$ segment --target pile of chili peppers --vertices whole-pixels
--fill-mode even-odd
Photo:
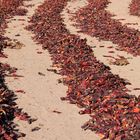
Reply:
[[[130,2],[130,8],[129,6],[130,10],[130,14],[131,14],[135,16],[140,16],[140,1],[138,0],[132,0],[131,4]]]
[[[82,126],[83,129],[89,129],[97,133],[102,135],[101,139],[120,140],[140,140],[140,96],[138,97],[128,94],[126,86],[129,83],[117,75],[112,74],[109,67],[100,62],[95,58],[94,53],[90,46],[88,46],[85,39],[81,39],[77,36],[69,33],[69,32],[65,27],[61,14],[68,1],[69,0],[54,0],[52,3],[52,0],[46,0],[38,9],[31,19],[31,24],[27,28],[31,31],[33,31],[35,35],[34,39],[39,43],[42,44],[43,48],[48,50],[51,55],[53,62],[53,66],[60,69],[60,73],[63,77],[63,83],[68,86],[67,96],[60,99],[65,100],[71,102],[69,103],[74,104],[83,109],[78,113],[83,114],[90,114],[91,119]],[[101,7],[105,7],[106,2],[102,3],[103,0],[96,0],[99,3],[93,4],[97,8],[90,7],[82,14],[86,15],[85,21],[84,25],[88,25],[89,19],[87,18],[92,18],[92,14],[88,15],[87,11],[98,14],[97,13],[96,9],[100,9]],[[129,35],[135,40],[131,39],[132,45],[137,40],[136,35],[140,33],[134,34],[134,31],[121,25],[118,29],[118,37],[121,41],[122,37],[123,36],[119,33],[122,29],[127,32],[124,34],[122,33],[126,40]],[[105,29],[100,27],[101,26],[100,19],[102,17],[96,15],[94,18],[97,19],[95,24],[99,26],[102,32],[103,33],[99,33],[104,36],[106,32],[106,30],[110,30],[110,28]],[[104,18],[104,22],[108,22],[108,19]],[[114,23],[114,28],[116,32],[116,23]],[[108,17],[105,12],[100,15],[104,15],[104,14]],[[112,31],[112,37],[116,37],[115,36]],[[94,23],[90,23],[93,28]],[[132,34],[127,34],[128,30]],[[121,23],[117,23],[118,26]],[[95,0],[92,0],[93,3]],[[94,33],[98,33],[97,31]]]
[[[24,13],[24,16],[27,12],[28,11],[24,9],[19,7],[19,6],[23,5],[23,0],[4,0],[0,1],[0,33],[2,34],[3,29],[6,28],[6,21],[5,19],[9,18],[14,15],[16,14],[17,15],[23,15]]]
[[[76,18],[77,19],[76,22],[78,23],[75,25],[81,28],[81,32],[83,32],[90,35],[98,38],[102,40],[105,40],[113,42],[113,43],[118,45],[120,49],[132,54],[135,56],[138,55],[140,55],[140,31],[136,30],[132,28],[127,27],[127,25],[122,25],[122,24],[119,20],[111,18],[115,15],[112,15],[110,12],[106,11],[106,8],[110,2],[109,0],[88,0],[89,4],[83,8],[82,8],[75,14],[74,19]]]
[[[13,123],[14,118],[17,117],[21,119],[28,120],[29,118],[29,116],[25,113],[22,112],[22,109],[18,108],[17,104],[15,103],[16,97],[16,95],[10,90],[8,88],[5,84],[5,77],[7,74],[10,75],[14,74],[16,71],[16,69],[15,68],[11,68],[8,64],[2,64],[0,61],[0,139],[3,140],[15,140],[19,137],[23,136],[25,135],[17,131],[16,124]],[[23,0],[4,0],[0,1],[0,57],[4,57],[3,50],[6,47],[4,42],[5,42],[6,37],[3,36],[5,28],[6,28],[6,19],[16,14],[18,14],[19,8],[20,10],[19,5],[20,7],[23,3]]]

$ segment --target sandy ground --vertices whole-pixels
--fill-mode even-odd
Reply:
[[[93,48],[94,54],[97,58],[99,60],[110,67],[113,74],[119,74],[121,78],[127,79],[133,85],[129,85],[128,87],[131,91],[132,92],[128,94],[133,94],[137,96],[139,95],[138,91],[132,90],[135,88],[139,88],[140,76],[139,70],[140,66],[140,57],[134,57],[130,54],[127,53],[123,51],[116,51],[115,48],[117,48],[117,45],[109,41],[100,41],[96,38],[82,33],[76,32],[80,30],[73,26],[73,25],[75,22],[76,21],[71,21],[70,18],[74,14],[70,14],[71,13],[75,13],[78,9],[83,7],[87,5],[87,0],[74,0],[69,2],[68,3],[63,12],[62,15],[64,17],[64,21],[67,28],[71,33],[79,35],[82,38],[87,38],[87,43],[91,46],[96,46],[96,48]],[[111,3],[107,9],[107,10],[112,12],[118,16],[113,17],[117,19],[125,19],[125,22],[122,24],[126,23],[135,23],[135,19],[133,22],[133,19],[137,18],[136,22],[137,20],[138,25],[132,25],[130,26],[138,30],[140,22],[140,18],[138,18],[134,16],[130,16],[130,19],[129,16],[129,11],[128,7],[129,7],[130,0],[125,0],[118,3],[120,4],[117,4],[117,0],[111,0],[112,3]],[[108,58],[103,57],[103,55],[109,55],[117,58],[117,55],[123,56],[127,58],[131,58],[128,60],[130,64],[125,66],[120,66],[110,65],[109,63],[110,59]],[[113,54],[109,53],[109,51],[115,51],[115,53]],[[106,48],[109,46],[113,46],[113,48],[111,49]],[[106,46],[103,48],[99,47],[101,46]],[[121,9],[117,10],[116,9],[121,7]],[[68,11],[67,13],[68,9],[70,12],[70,13]],[[130,21],[131,18],[131,22]]]
[[[62,77],[46,70],[47,68],[51,68],[52,63],[48,52],[41,49],[41,46],[36,44],[31,38],[32,34],[24,29],[28,24],[29,17],[33,16],[34,10],[45,0],[33,0],[25,2],[26,5],[31,4],[36,4],[32,7],[28,7],[29,12],[28,12],[27,16],[17,16],[13,17],[13,19],[9,21],[5,36],[7,36],[12,39],[17,39],[26,46],[18,50],[16,49],[5,49],[5,53],[8,55],[8,59],[3,59],[3,62],[6,62],[12,66],[18,68],[17,74],[25,76],[16,80],[13,78],[6,77],[6,81],[10,89],[14,91],[20,89],[24,90],[26,94],[18,93],[18,98],[17,102],[19,105],[21,107],[33,117],[39,119],[31,125],[21,121],[15,119],[15,122],[18,122],[20,130],[28,135],[24,138],[21,138],[21,140],[79,140],[99,140],[99,137],[90,131],[83,131],[80,126],[86,121],[87,121],[89,117],[85,115],[82,116],[78,114],[79,109],[75,105],[71,105],[66,102],[62,102],[59,98],[65,96],[67,88],[63,85],[58,83],[58,79]],[[127,79],[133,84],[129,88],[131,89],[139,86],[140,76],[139,70],[140,62],[140,57],[134,57],[124,52],[117,51],[114,55],[115,56],[118,54],[128,57],[132,57],[132,59],[129,59],[130,64],[126,66],[119,67],[117,66],[109,65],[109,61],[102,56],[104,55],[110,55],[107,48],[100,48],[99,45],[112,46],[115,48],[117,46],[108,41],[103,41],[99,42],[97,38],[93,38],[87,35],[81,33],[77,33],[78,29],[75,28],[70,20],[71,15],[67,13],[67,8],[71,11],[76,11],[87,4],[87,0],[72,0],[74,1],[69,1],[67,6],[62,13],[67,29],[69,29],[71,33],[79,35],[82,38],[87,38],[89,45],[94,46],[98,46],[94,50],[95,55],[97,59],[103,62],[111,67],[113,73],[118,74],[122,77]],[[125,4],[120,11],[126,11],[128,5],[130,0],[123,0],[128,3],[122,3],[121,5]],[[127,19],[130,17],[124,15],[129,13],[127,12],[124,14],[116,12],[118,18],[122,17]],[[31,129],[35,127],[40,127],[41,129],[35,132],[31,132]],[[112,4],[108,10],[113,11],[114,6],[117,6]],[[63,113],[58,114],[53,112],[55,110]],[[46,75],[44,76],[39,75],[38,71]],[[131,94],[138,95],[134,90]],[[42,52],[42,54],[38,54],[37,51]],[[20,36],[15,36],[16,34],[20,34]],[[115,0],[111,1],[114,2]]]

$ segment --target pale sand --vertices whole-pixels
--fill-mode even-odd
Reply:
[[[3,60],[3,62],[6,62],[12,66],[16,67],[19,69],[17,73],[24,76],[23,78],[19,78],[17,81],[12,78],[6,78],[7,83],[10,89],[14,90],[23,89],[27,94],[18,93],[18,98],[17,102],[19,105],[21,107],[32,116],[39,119],[31,125],[29,125],[25,122],[20,121],[16,120],[20,125],[19,127],[21,131],[26,133],[28,135],[24,138],[21,138],[21,140],[79,140],[99,140],[99,137],[90,131],[82,131],[81,126],[89,117],[85,115],[82,116],[78,114],[79,109],[75,105],[71,105],[67,103],[60,100],[60,97],[65,96],[66,94],[67,87],[61,84],[58,84],[57,79],[61,78],[60,76],[53,73],[47,71],[46,69],[50,67],[52,63],[49,55],[47,51],[43,51],[40,45],[36,45],[36,43],[32,41],[31,36],[34,35],[27,31],[23,28],[28,24],[27,19],[33,15],[34,11],[44,0],[33,0],[25,3],[28,4],[35,4],[35,6],[28,8],[29,12],[27,16],[20,17],[18,16],[14,17],[14,19],[25,19],[26,21],[11,20],[11,21],[8,25],[9,27],[6,32],[5,36],[7,36],[13,39],[17,39],[21,42],[27,46],[19,50],[9,49],[5,49],[5,53],[8,54],[8,58]],[[101,55],[108,55],[108,48],[99,48],[99,45],[112,46],[110,45],[117,46],[108,41],[102,41],[100,42],[95,38],[79,33],[77,33],[77,29],[74,27],[69,19],[70,15],[65,11],[68,7],[71,10],[77,10],[87,4],[86,0],[76,0],[68,2],[68,6],[64,10],[63,15],[65,22],[66,26],[72,33],[80,35],[81,38],[88,38],[88,44],[94,46],[98,46],[94,50],[96,58],[108,65],[108,60]],[[132,83],[134,87],[139,87],[140,75],[138,72],[140,60],[138,63],[139,57],[134,58],[130,60],[130,65],[121,67],[114,66],[110,66],[113,73],[119,73],[121,77],[129,79]],[[31,132],[32,127],[33,128],[37,126],[41,126],[40,130],[35,132]],[[126,56],[131,56],[126,53],[116,51],[118,52],[114,55],[119,54]],[[62,112],[61,114],[56,114],[51,111],[56,110]],[[47,76],[42,76],[38,75],[38,71],[43,73]],[[42,51],[44,54],[37,54],[37,51]],[[21,36],[15,37],[18,32]],[[133,67],[134,71],[130,71]]]

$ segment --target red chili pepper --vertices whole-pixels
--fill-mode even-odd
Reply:
[[[17,90],[14,92],[23,93],[25,94],[25,91],[21,90]]]

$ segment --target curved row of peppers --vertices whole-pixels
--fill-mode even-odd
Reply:
[[[98,38],[102,40],[110,41],[118,45],[119,49],[127,52],[135,56],[136,56],[140,55],[140,31],[137,30],[129,27],[126,25],[122,25],[122,24],[119,20],[111,18],[115,15],[112,15],[108,10],[107,12],[106,8],[110,2],[110,0],[88,0],[88,5],[82,8],[78,11],[76,13],[73,18],[76,18],[76,22],[77,22],[76,26],[80,27],[81,31],[82,32]]]

